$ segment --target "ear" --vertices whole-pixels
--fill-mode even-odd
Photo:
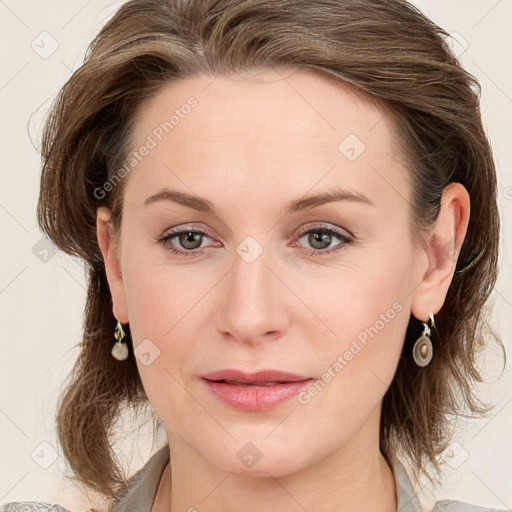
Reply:
[[[430,235],[425,247],[420,250],[425,253],[426,257],[421,259],[426,263],[419,278],[421,282],[414,290],[412,295],[411,312],[416,319],[426,322],[431,312],[435,314],[440,310],[443,305],[454,274],[457,261],[462,244],[466,235],[470,214],[470,199],[467,191],[461,183],[450,183],[443,191],[439,215],[433,231]]]
[[[128,324],[128,316],[124,284],[121,269],[120,262],[114,246],[114,235],[110,210],[104,206],[97,209],[97,235],[105,266],[106,273],[111,293],[113,304],[113,313],[116,319],[122,324]]]

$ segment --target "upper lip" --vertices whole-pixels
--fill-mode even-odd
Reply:
[[[212,381],[220,381],[224,380],[241,382],[246,383],[286,382],[296,382],[310,379],[310,377],[303,376],[279,370],[269,369],[261,370],[249,373],[236,369],[225,369],[204,374],[202,378]]]

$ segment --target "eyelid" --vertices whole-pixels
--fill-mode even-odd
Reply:
[[[331,230],[335,232],[341,236],[345,236],[346,238],[355,239],[354,234],[348,230],[344,228],[340,228],[334,225],[328,223],[322,222],[317,223],[313,222],[307,225],[300,228],[296,236],[300,236],[312,230],[318,229],[319,231],[324,230]]]
[[[208,235],[211,239],[213,236],[213,232],[209,228],[203,227],[198,227],[194,225],[190,225],[184,224],[186,225],[180,225],[173,228],[166,230],[162,236],[166,236],[172,234],[180,233],[184,231],[189,231],[196,232]]]

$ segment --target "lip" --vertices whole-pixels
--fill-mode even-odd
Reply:
[[[274,408],[289,400],[304,388],[309,385],[312,378],[278,370],[263,370],[251,373],[233,369],[227,369],[206,374],[201,378],[215,397],[222,402],[235,408],[248,411],[261,411]]]
[[[268,369],[258,371],[250,373],[235,369],[224,369],[203,375],[203,378],[212,381],[228,380],[233,381],[237,381],[247,383],[290,382],[296,382],[309,379],[309,377],[278,370]]]

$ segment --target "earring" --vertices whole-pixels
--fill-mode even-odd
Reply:
[[[431,332],[431,328],[435,327],[434,317],[433,313],[430,313],[430,327],[427,323],[423,322],[424,329],[422,335],[418,338],[414,344],[412,352],[415,363],[420,367],[424,367],[428,365],[432,360],[433,356],[433,347],[432,342],[430,336]]]
[[[111,351],[113,357],[120,361],[126,360],[128,356],[128,348],[127,344],[122,342],[126,335],[124,331],[120,322],[118,321],[115,329],[114,336],[117,341],[114,345]]]

